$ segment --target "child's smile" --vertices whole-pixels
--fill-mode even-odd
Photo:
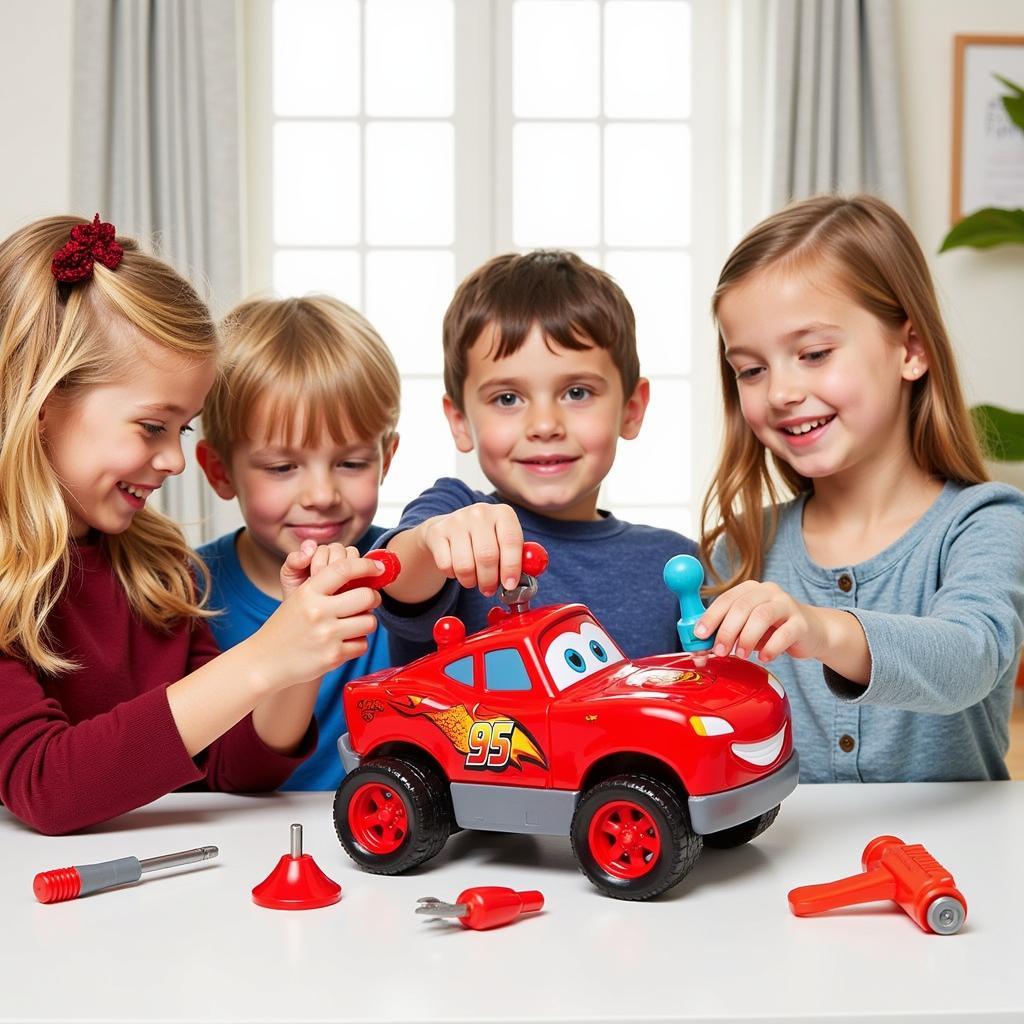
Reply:
[[[462,412],[446,397],[445,407],[458,449],[466,453],[476,448],[482,469],[502,499],[549,517],[572,520],[596,519],[598,492],[613,463],[618,439],[637,436],[649,398],[647,380],[641,380],[632,396],[624,397],[620,374],[609,352],[595,345],[578,351],[557,347],[534,325],[519,350],[499,360],[493,359],[494,337],[487,327],[469,350]]]
[[[743,280],[723,296],[718,311],[727,359],[734,373],[742,414],[760,442],[804,477],[822,479],[861,466],[869,468],[877,458],[887,463],[909,457],[909,398],[911,382],[917,378],[924,360],[908,323],[901,329],[890,328],[839,290],[806,274],[782,275],[768,269]]]

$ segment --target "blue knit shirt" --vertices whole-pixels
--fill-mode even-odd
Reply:
[[[802,519],[806,495],[781,506],[777,535],[766,556],[763,579],[774,582],[801,603],[849,611],[863,626],[871,656],[871,675],[866,689],[813,661],[780,656],[769,666],[786,688],[793,712],[794,737],[801,759],[801,782],[878,782],[1008,779],[1005,763],[1014,680],[1024,635],[1024,493],[994,482],[966,487],[947,482],[936,501],[904,535],[878,554],[857,565],[824,568],[812,561],[803,542]],[[712,559],[721,572],[728,570],[722,544]]]
[[[540,577],[534,607],[573,602],[585,603],[629,658],[679,651],[679,640],[676,626],[680,613],[678,601],[662,582],[664,564],[675,554],[696,552],[694,542],[673,531],[623,522],[605,511],[597,521],[560,521],[535,514],[514,505],[526,540],[542,543],[550,557],[548,570]],[[486,627],[486,615],[497,599],[485,597],[478,589],[464,589],[456,580],[448,580],[434,600],[412,607],[385,599],[377,612],[389,635],[393,663],[404,664],[434,650],[431,631],[438,617],[457,614],[471,633]],[[397,533],[405,531],[436,515],[449,513],[478,502],[501,503],[496,494],[479,493],[455,478],[442,478],[405,508],[398,526],[377,541],[382,548]]]

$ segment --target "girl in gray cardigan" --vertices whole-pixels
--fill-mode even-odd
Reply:
[[[726,426],[722,458],[703,510],[702,553],[719,585],[696,633],[716,636],[715,653],[757,654],[777,674],[789,694],[803,782],[1004,779],[1012,690],[1024,632],[1024,494],[988,480],[924,256],[905,221],[876,197],[819,197],[794,204],[760,223],[734,250],[723,269],[712,305],[718,328]]]

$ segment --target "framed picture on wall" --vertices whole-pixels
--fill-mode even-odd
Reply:
[[[951,218],[954,225],[966,215],[984,207],[1024,208],[1024,132],[1008,117],[1001,97],[1014,94],[999,78],[1005,79],[1024,89],[1024,36],[990,35],[956,35],[954,41],[954,102]]]

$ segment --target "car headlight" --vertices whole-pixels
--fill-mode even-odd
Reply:
[[[728,734],[734,732],[733,727],[723,718],[711,716],[691,716],[689,720],[692,727],[697,734],[703,736],[711,736]]]

